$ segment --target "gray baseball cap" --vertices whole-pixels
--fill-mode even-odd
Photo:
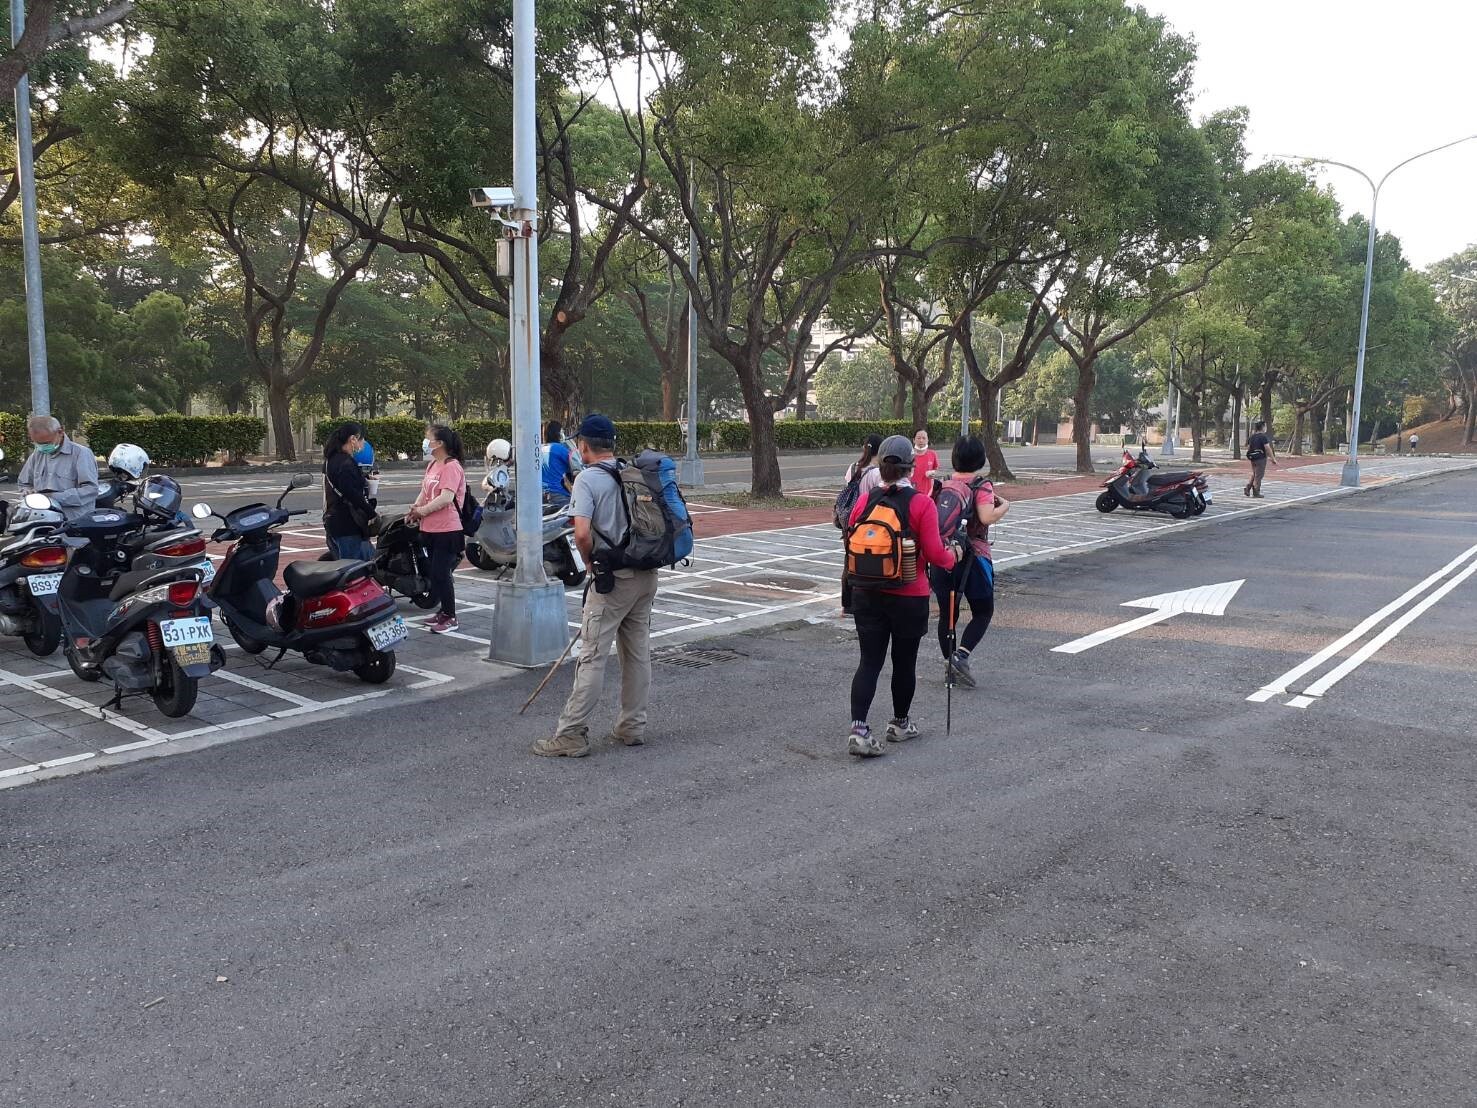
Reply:
[[[914,449],[910,440],[902,435],[894,435],[885,439],[882,443],[878,453],[879,460],[895,462],[907,465],[914,464]]]

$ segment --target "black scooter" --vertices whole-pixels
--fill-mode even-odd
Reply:
[[[210,616],[200,589],[204,571],[195,563],[131,570],[128,539],[143,530],[148,521],[143,514],[112,508],[95,509],[64,524],[59,531],[63,542],[72,551],[57,590],[65,656],[74,673],[85,682],[111,678],[116,692],[110,706],[119,706],[123,696],[149,694],[160,712],[173,719],[187,714],[197,702],[198,680],[224,665],[224,654],[214,642]],[[42,494],[30,494],[41,502]]]
[[[434,607],[437,602],[430,585],[430,557],[423,543],[420,528],[412,527],[402,518],[395,518],[386,525],[377,537],[375,545],[374,574],[376,581],[386,589],[408,596],[416,606],[424,610]]]
[[[281,505],[290,491],[314,484],[310,473],[295,474],[273,508],[259,503],[238,508],[221,517],[225,525],[213,532],[212,541],[233,543],[208,591],[209,598],[239,647],[253,656],[269,648],[277,649],[276,663],[290,650],[301,653],[307,661],[354,674],[367,683],[385,683],[395,671],[395,646],[409,634],[392,598],[373,580],[374,564],[362,560],[292,561],[283,572],[286,594],[275,585],[281,542],[277,529],[305,510],[284,510]],[[201,520],[215,514],[207,504],[195,504],[191,514]]]

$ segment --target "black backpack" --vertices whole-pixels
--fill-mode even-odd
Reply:
[[[481,507],[471,493],[469,484],[466,482],[464,474],[464,481],[460,493],[460,501],[457,506],[463,533],[468,536],[477,534],[481,518]]]
[[[833,522],[838,529],[844,531],[848,530],[850,517],[859,498],[861,481],[866,470],[854,471],[853,475],[838,494],[833,504]]]

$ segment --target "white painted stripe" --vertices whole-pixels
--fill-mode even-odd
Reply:
[[[1292,683],[1321,666],[1328,660],[1361,638],[1385,619],[1411,602],[1442,579],[1452,573],[1477,554],[1477,545],[1474,545],[1398,597],[1363,620],[1352,629],[1301,663],[1274,679],[1246,699],[1261,702],[1286,692]]]
[[[1298,708],[1306,708],[1314,703],[1314,698],[1304,695],[1299,695],[1288,701],[1287,706]]]
[[[1173,618],[1177,613],[1172,610],[1165,609],[1148,613],[1143,616],[1109,627],[1053,648],[1053,652],[1077,654],[1157,623]]]
[[[1307,696],[1320,697],[1326,694],[1332,687],[1366,662],[1391,641],[1405,628],[1465,581],[1477,573],[1477,562],[1473,562],[1449,581],[1410,608],[1351,656],[1304,691]]]
[[[297,705],[318,705],[322,702],[305,697],[229,671],[221,668],[212,675],[217,678],[270,695]]]

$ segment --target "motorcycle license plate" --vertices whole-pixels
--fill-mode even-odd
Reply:
[[[213,561],[207,557],[202,562],[198,563],[198,567],[203,571],[202,585],[209,584],[214,578],[216,574],[216,570]]]
[[[1212,501],[1212,496],[1211,492],[1208,488],[1200,492],[1203,500],[1206,504],[1210,504]]]
[[[379,651],[384,651],[405,639],[408,633],[403,617],[396,615],[390,619],[369,628],[367,634],[373,647]]]
[[[39,574],[31,575],[26,578],[32,596],[53,595],[57,593],[63,574],[59,573],[52,574]]]
[[[210,643],[195,643],[173,647],[173,655],[176,662],[182,668],[194,665],[209,665],[211,647]]]
[[[180,619],[161,621],[159,627],[164,647],[174,648],[199,644],[210,645],[214,640],[210,616],[201,616]]]

